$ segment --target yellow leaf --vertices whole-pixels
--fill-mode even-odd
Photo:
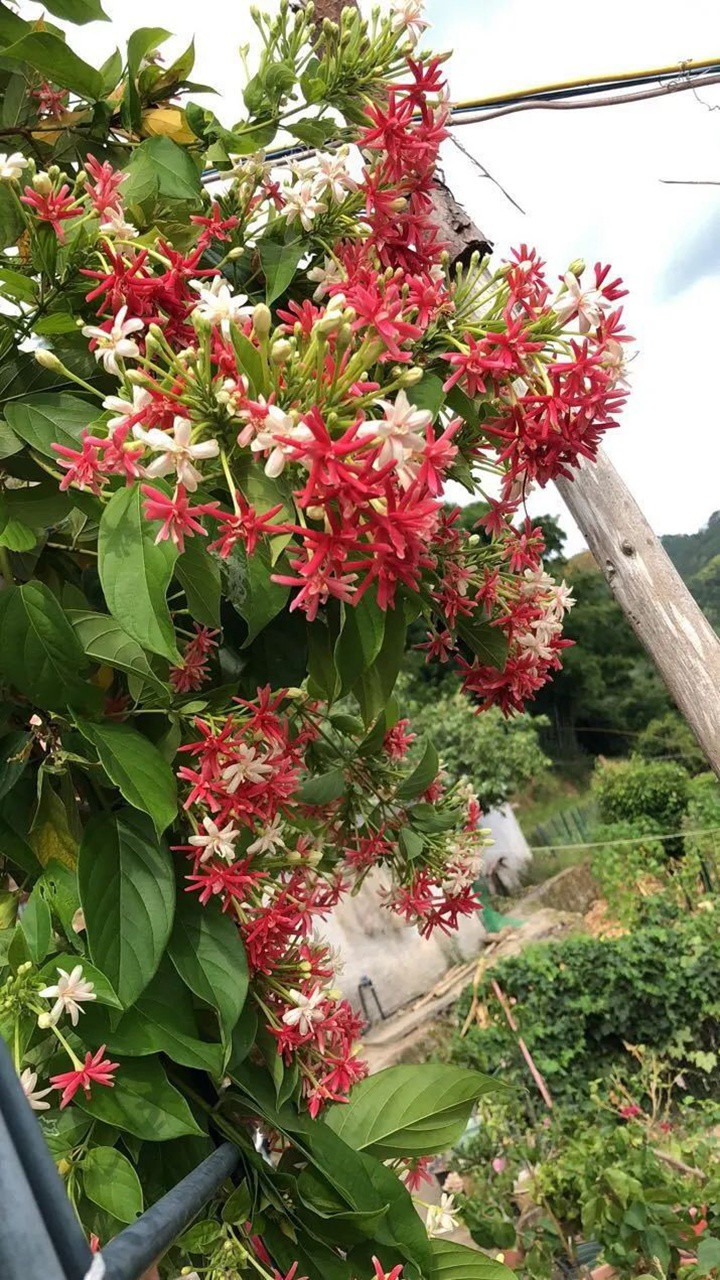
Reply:
[[[164,136],[181,145],[191,143],[196,140],[196,136],[187,124],[184,111],[177,107],[159,107],[147,110],[143,113],[141,129],[142,134],[149,137]]]
[[[101,665],[91,678],[91,682],[105,693],[113,683],[114,675],[113,669],[106,665]]]
[[[63,111],[59,116],[52,118],[57,128],[44,127],[32,132],[33,139],[52,145],[62,138],[66,130],[76,124],[88,122],[92,117],[92,112],[85,110]]]
[[[32,827],[27,838],[28,842],[43,868],[53,859],[73,870],[77,861],[78,845],[69,828],[68,817],[64,804],[51,786],[48,778],[44,776],[42,786],[40,799]]]

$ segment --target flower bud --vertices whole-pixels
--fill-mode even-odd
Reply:
[[[574,275],[578,278],[580,278],[586,269],[586,263],[581,259],[577,259],[572,262],[568,268],[568,272]]]
[[[37,348],[34,353],[35,360],[43,367],[58,373],[65,373],[65,367],[55,353],[45,348]]]
[[[229,251],[227,255],[227,260],[235,260],[242,256],[245,251],[244,246],[236,246]]]
[[[42,195],[49,195],[53,188],[53,183],[48,173],[44,171],[40,171],[32,177],[32,185],[35,191]]]
[[[325,513],[323,507],[315,505],[306,508],[306,514],[311,520],[322,521]]]
[[[48,1012],[42,1012],[37,1019],[37,1025],[41,1030],[45,1030],[53,1025],[51,1014]]]
[[[272,316],[269,308],[264,303],[260,303],[254,309],[252,316],[253,329],[258,337],[266,337],[270,332],[272,325]]]
[[[398,376],[402,387],[410,387],[415,385],[421,381],[424,375],[423,369],[417,366],[403,369]]]
[[[288,359],[292,351],[291,343],[286,339],[280,339],[274,343],[270,351],[270,358],[273,363],[277,365],[285,363]]]

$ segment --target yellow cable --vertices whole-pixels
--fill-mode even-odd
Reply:
[[[720,65],[720,57],[701,61],[689,60],[666,67],[612,74],[602,77],[585,77],[577,80],[555,83],[508,93],[493,95],[487,98],[452,103],[453,109],[479,108],[508,101],[516,101],[542,93],[548,93],[573,88],[588,87],[596,82],[603,85],[616,84],[620,85],[626,81],[642,76],[659,77],[664,75],[681,74],[685,71],[714,67]]]

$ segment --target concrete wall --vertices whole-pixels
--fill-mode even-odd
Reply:
[[[342,955],[344,967],[337,984],[355,1008],[359,1008],[358,985],[363,976],[370,978],[385,1012],[389,1013],[429,990],[452,965],[477,954],[484,932],[480,915],[466,918],[456,933],[447,937],[437,932],[428,940],[380,905],[377,891],[382,885],[382,873],[371,873],[358,896],[346,898],[319,930]],[[486,852],[486,869],[489,873],[501,858],[515,867],[529,861],[531,855],[513,812],[506,806],[485,816],[483,825],[489,827],[495,842]]]

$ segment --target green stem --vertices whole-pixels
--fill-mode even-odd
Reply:
[[[0,571],[4,580],[4,587],[13,586],[14,580],[9,555],[6,547],[0,545]]]

